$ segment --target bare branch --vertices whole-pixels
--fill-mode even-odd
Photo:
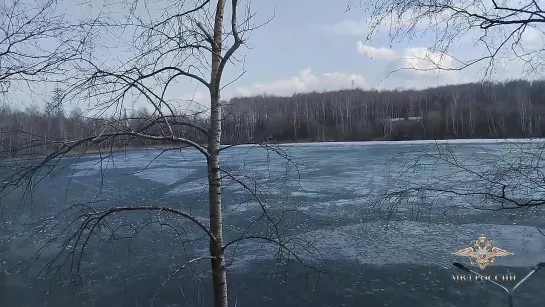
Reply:
[[[206,259],[211,259],[211,257],[209,256],[202,256],[200,257],[194,258],[190,260],[180,267],[166,279],[156,291],[154,294],[150,305],[154,307],[155,300],[157,295],[162,288],[169,282],[174,278],[183,270],[188,266],[198,261]]]
[[[486,54],[470,58],[465,54],[466,59],[460,60],[459,67],[444,67],[442,59],[431,59],[432,70],[462,70],[485,60],[489,62],[486,71],[486,75],[490,74],[492,65],[500,60],[499,53],[505,53],[531,65],[538,64],[538,60],[528,55],[523,56],[517,51],[527,49],[526,42],[521,41],[520,37],[527,31],[529,26],[540,27],[545,21],[545,15],[538,4],[534,1],[529,1],[525,4],[505,1],[493,1],[489,4],[485,1],[474,1],[466,2],[443,0],[394,1],[387,0],[379,2],[360,1],[359,5],[369,10],[371,17],[370,33],[368,39],[380,30],[386,27],[392,39],[409,39],[415,35],[433,32],[437,40],[428,48],[435,52],[452,56],[454,48],[458,46],[459,41],[469,38],[474,34],[482,34],[475,42],[475,46],[481,46]],[[532,46],[532,51],[541,55],[545,52],[543,46]],[[526,73],[539,73],[535,68]],[[420,70],[420,67],[408,67],[404,69],[413,69]],[[353,6],[352,0],[348,7],[349,11]],[[508,50],[508,45],[513,50]]]

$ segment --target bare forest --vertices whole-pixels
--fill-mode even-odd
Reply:
[[[463,138],[532,138],[543,137],[545,132],[545,81],[525,81],[520,80],[501,83],[476,83],[446,86],[421,90],[404,90],[386,91],[349,89],[332,92],[294,94],[290,97],[262,96],[235,98],[225,103],[225,111],[223,116],[224,144],[235,144],[261,142],[296,142],[440,139]],[[76,152],[170,145],[168,140],[148,140],[129,134],[124,137],[111,138],[99,143],[92,141],[90,137],[125,128],[150,132],[164,128],[149,110],[126,111],[120,116],[88,118],[77,108],[67,111],[62,109],[62,90],[56,89],[42,111],[32,107],[19,111],[4,104],[0,110],[0,141],[3,157],[43,154],[59,149],[67,141],[76,139],[81,141],[71,145]],[[207,142],[199,131],[184,123],[192,122],[202,127],[209,126],[204,116],[180,113],[171,117],[177,134],[203,143]],[[175,125],[177,121],[185,125]]]

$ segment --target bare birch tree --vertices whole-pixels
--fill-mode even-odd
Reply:
[[[200,260],[210,260],[214,306],[229,306],[227,282],[226,250],[237,246],[242,240],[258,240],[278,247],[278,258],[296,258],[300,263],[304,262],[281,236],[277,227],[284,217],[270,214],[252,186],[222,166],[220,162],[220,152],[230,147],[221,147],[222,141],[223,103],[221,99],[224,72],[230,64],[237,61],[237,50],[245,44],[250,32],[256,28],[249,5],[243,6],[240,0],[194,1],[168,0],[152,4],[161,7],[151,10],[145,0],[126,1],[124,19],[104,7],[100,16],[78,22],[96,47],[99,41],[110,36],[116,37],[112,42],[123,41],[123,35],[130,33],[131,46],[121,46],[129,49],[129,54],[120,61],[103,62],[99,48],[90,49],[78,57],[72,68],[76,72],[55,95],[55,103],[87,104],[100,118],[81,121],[91,133],[86,136],[40,137],[38,133],[19,129],[17,133],[26,139],[20,148],[41,148],[45,145],[50,146],[46,156],[37,163],[9,165],[11,172],[2,178],[2,192],[16,190],[22,185],[33,186],[43,179],[60,164],[60,159],[72,153],[80,154],[93,146],[100,151],[113,151],[116,145],[128,140],[144,140],[143,147],[159,141],[170,145],[164,151],[193,148],[205,158],[207,169],[208,210],[209,222],[181,209],[181,204],[166,206],[151,204],[111,204],[101,207],[94,202],[76,204],[45,222],[60,228],[61,233],[72,232],[62,242],[59,254],[47,263],[46,272],[59,272],[62,267],[68,266],[69,274],[79,276],[82,260],[93,236],[102,229],[108,229],[114,239],[118,229],[110,227],[109,218],[125,212],[141,212],[160,215],[165,214],[190,221],[196,229],[203,232],[209,243],[208,254],[193,258],[181,266],[175,273]],[[263,220],[262,234],[250,233],[250,227],[239,236],[230,240],[224,240],[222,197],[222,180],[229,180],[237,183],[255,197],[264,212],[250,224]],[[186,83],[192,81],[207,89],[211,106],[196,116],[180,112],[176,100],[169,99],[169,91],[180,85],[180,80]],[[139,104],[151,106],[151,114],[137,113],[128,116],[127,105]],[[71,217],[67,226],[57,221],[67,216],[69,211],[76,212],[75,219]],[[310,250],[309,244],[302,240],[293,240],[292,244]],[[34,256],[39,257],[40,252],[60,236],[45,244]],[[286,156],[281,151],[267,147],[271,152]],[[105,112],[114,113],[106,119]],[[33,70],[18,73],[33,74]],[[13,75],[10,71],[5,75]]]

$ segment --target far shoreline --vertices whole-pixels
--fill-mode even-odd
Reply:
[[[390,145],[410,145],[433,144],[483,144],[481,145],[490,144],[503,144],[526,143],[545,143],[545,138],[514,138],[482,139],[473,138],[475,139],[441,139],[435,140],[435,139],[401,140],[380,140],[358,141],[336,141],[332,140],[328,141],[311,141],[289,142],[280,142],[276,143],[270,142],[265,144],[272,146],[288,147],[291,146],[318,146],[322,145],[341,146],[345,146],[355,145],[359,146]],[[222,144],[222,147],[249,147],[259,145],[259,143],[244,143],[235,145]]]
[[[534,142],[545,143],[545,138],[486,138],[482,139],[476,138],[471,139],[441,139],[437,140],[433,139],[397,140],[379,140],[357,141],[337,141],[333,140],[321,141],[310,141],[306,140],[302,141],[266,142],[260,143],[222,144],[222,148],[226,150],[230,148],[258,146],[262,144],[285,147],[290,146],[309,146],[330,145],[334,146],[355,145],[362,146],[385,145],[409,145],[432,144],[497,144],[520,143],[530,143]],[[108,155],[114,153],[130,152],[148,150],[163,150],[168,149],[177,150],[186,149],[192,146],[187,145],[175,147],[175,145],[162,145],[143,147],[121,147],[98,149],[91,149],[84,151],[77,150],[71,151],[53,159],[64,159],[82,157],[101,154]],[[40,160],[46,158],[46,154],[41,155],[0,159],[1,162],[7,162]]]
[[[545,142],[545,138],[514,138],[482,139],[475,138],[471,139],[426,139],[404,140],[380,140],[358,141],[311,141],[270,143],[271,144],[282,146],[289,145],[322,145],[326,144],[337,145],[341,145],[345,144],[348,145],[352,144],[365,145],[390,145],[409,144],[407,145],[430,144],[436,143],[443,144],[449,143],[456,144],[484,144],[488,143],[492,144],[513,143]],[[255,143],[249,143],[245,144],[235,145],[234,146],[240,146],[244,145],[248,146],[255,145]],[[223,146],[233,146],[234,145],[222,145]]]

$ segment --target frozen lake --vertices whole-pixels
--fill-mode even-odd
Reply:
[[[222,152],[224,212],[226,240],[234,240],[244,233],[263,236],[278,233],[284,238],[295,238],[310,245],[295,244],[291,247],[305,264],[325,270],[319,279],[316,272],[301,265],[292,257],[290,262],[277,265],[278,247],[251,240],[241,241],[227,250],[231,301],[239,306],[502,306],[504,295],[492,286],[477,283],[467,284],[451,281],[452,261],[468,262],[451,254],[483,234],[494,240],[494,244],[511,252],[512,256],[499,258],[490,272],[510,271],[522,275],[538,262],[545,261],[545,238],[535,227],[545,227],[541,208],[497,211],[474,209],[487,200],[471,195],[431,195],[425,199],[409,195],[400,202],[394,202],[389,193],[424,185],[465,191],[469,188],[487,189],[476,175],[516,162],[525,141],[509,144],[479,141],[462,141],[451,143],[420,142],[296,144],[267,150],[256,146],[233,147]],[[206,165],[198,152],[189,150],[162,153],[159,149],[116,153],[112,156],[89,155],[62,159],[58,168],[32,191],[32,210],[21,209],[16,195],[3,196],[1,202],[3,219],[0,225],[0,306],[148,306],[155,294],[155,306],[208,306],[211,302],[206,260],[195,263],[157,290],[170,275],[190,259],[206,255],[207,245],[201,233],[187,222],[162,213],[154,214],[132,213],[111,215],[108,228],[101,229],[89,241],[82,258],[80,270],[83,287],[72,293],[68,282],[55,271],[36,277],[36,273],[66,248],[53,266],[63,263],[62,275],[70,271],[72,244],[62,245],[72,233],[64,228],[79,215],[75,211],[45,223],[43,219],[52,217],[70,204],[85,203],[96,210],[110,206],[143,205],[162,205],[185,210],[207,223]],[[544,295],[535,291],[545,280],[545,272],[539,272],[515,295],[524,306],[542,306]],[[530,184],[522,184],[517,174],[507,174],[500,180],[516,180],[518,200],[537,190],[540,183],[529,177]],[[452,166],[452,161],[470,168],[469,175]],[[456,160],[440,161],[435,158],[438,151]],[[419,168],[412,167],[409,161],[418,161]],[[279,223],[274,228],[269,219]],[[110,236],[114,228],[118,237]],[[40,258],[32,259],[38,250]]]

